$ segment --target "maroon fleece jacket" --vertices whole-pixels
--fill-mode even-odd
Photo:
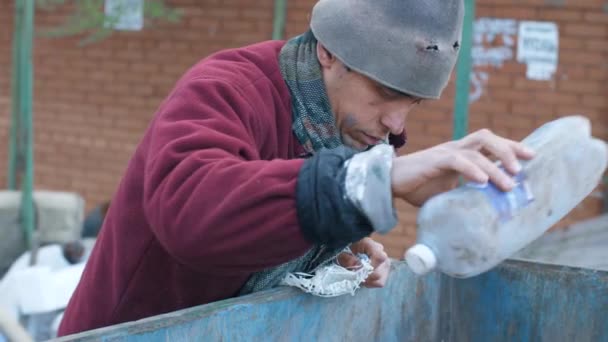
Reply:
[[[252,273],[289,261],[305,253],[312,246],[303,237],[298,224],[295,199],[296,180],[304,160],[297,158],[303,151],[292,131],[291,97],[278,67],[278,54],[284,42],[272,41],[218,53],[199,62],[180,79],[168,97],[160,106],[129,164],[112,202],[96,244],[80,282],[65,312],[58,334],[65,335],[173,311],[235,296]]]

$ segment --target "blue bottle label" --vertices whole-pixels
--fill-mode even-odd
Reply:
[[[498,213],[499,219],[503,222],[510,220],[515,214],[519,210],[526,207],[535,200],[528,183],[527,184],[525,173],[521,172],[514,177],[516,185],[511,191],[505,192],[499,189],[497,186],[490,182],[482,185],[475,183],[467,183],[467,186],[478,189],[484,193]]]

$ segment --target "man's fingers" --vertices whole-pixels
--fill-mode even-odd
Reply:
[[[351,245],[351,250],[353,254],[361,253],[366,254],[370,259],[373,267],[375,267],[381,263],[388,258],[387,254],[384,251],[384,246],[381,244],[368,237],[366,237],[358,242]]]
[[[490,160],[481,153],[473,150],[462,150],[454,152],[450,157],[446,167],[455,171],[463,175],[467,180],[483,184],[491,181],[504,191],[510,191],[515,185],[515,183],[511,177]]]
[[[361,266],[361,264],[359,260],[355,255],[348,253],[342,253],[338,255],[337,260],[338,264],[343,267],[349,269],[356,268]]]
[[[527,147],[523,144],[518,142],[512,141],[511,142],[511,147],[519,158],[526,160],[532,159],[535,155],[535,151]]]
[[[445,165],[441,167],[450,171],[456,171],[468,180],[479,183],[488,183],[489,177],[484,171],[484,170],[477,165],[472,161],[470,157],[465,156],[465,153],[469,153],[471,151],[456,151],[447,158]]]
[[[513,174],[517,173],[521,170],[521,166],[517,158],[516,152],[513,148],[514,141],[509,140],[498,136],[489,130],[483,129],[472,134],[470,139],[473,141],[474,149],[480,151],[485,150],[502,162],[502,163],[506,169]]]
[[[517,159],[522,159],[526,160],[530,159],[534,156],[534,152],[522,144],[518,142],[497,136],[489,130],[485,129],[482,129],[462,139],[461,146],[468,149],[477,150],[481,152],[488,152],[493,156],[500,160],[505,169],[512,174],[515,174],[521,171],[521,165]]]
[[[504,139],[495,136],[485,142],[484,147],[487,150],[500,161],[507,171],[508,171],[512,174],[518,174],[521,170],[521,165],[518,160],[515,152],[512,148],[512,145]]]
[[[364,284],[367,287],[382,287],[385,285],[388,275],[390,271],[390,259],[385,251],[383,245],[374,241],[370,239],[371,243],[367,244],[366,253],[370,258],[371,263],[375,270],[369,275]]]
[[[490,181],[497,185],[501,190],[506,191],[510,191],[516,185],[514,181],[511,176],[506,173],[502,170],[493,162],[480,153],[478,152],[471,152],[470,157],[475,160],[472,161],[482,169],[484,173],[486,173]]]
[[[372,265],[375,269],[384,263],[389,259],[387,254],[384,250],[384,246],[381,244],[371,239],[366,243],[363,252],[364,253],[369,256]]]
[[[371,265],[375,268],[362,285],[366,287],[383,287],[386,283],[390,270],[390,259],[384,250],[384,246],[370,238],[365,238],[355,243],[350,246],[351,250],[354,254],[362,253],[368,255]],[[340,259],[342,255],[348,253],[343,253],[338,257],[338,261],[343,267],[344,265],[341,260],[352,263],[352,257],[358,260],[354,255]]]
[[[382,250],[378,250],[373,253],[369,255],[371,260],[371,263],[374,268],[378,267],[384,263],[388,260],[388,256],[386,252],[385,253],[383,249]]]
[[[390,259],[387,258],[384,262],[377,266],[374,271],[370,274],[366,280],[363,285],[367,287],[384,287],[388,278],[390,270]]]

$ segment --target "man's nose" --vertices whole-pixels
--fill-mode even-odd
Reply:
[[[396,135],[400,135],[404,131],[406,118],[409,111],[409,107],[407,110],[393,111],[386,114],[382,116],[381,121],[382,125],[383,125],[389,130],[391,134]]]

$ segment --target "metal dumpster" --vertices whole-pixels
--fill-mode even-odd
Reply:
[[[491,271],[470,279],[455,279],[435,274],[419,277],[411,273],[403,262],[394,262],[391,279],[384,289],[362,289],[356,295],[327,299],[317,298],[290,288],[280,288],[252,295],[227,300],[141,320],[61,338],[59,341],[488,341],[608,341],[608,272],[519,261],[508,261]]]
[[[608,271],[608,214],[604,214],[593,218],[580,222],[574,224],[563,229],[549,232],[529,245],[513,257],[522,260],[539,262]]]

